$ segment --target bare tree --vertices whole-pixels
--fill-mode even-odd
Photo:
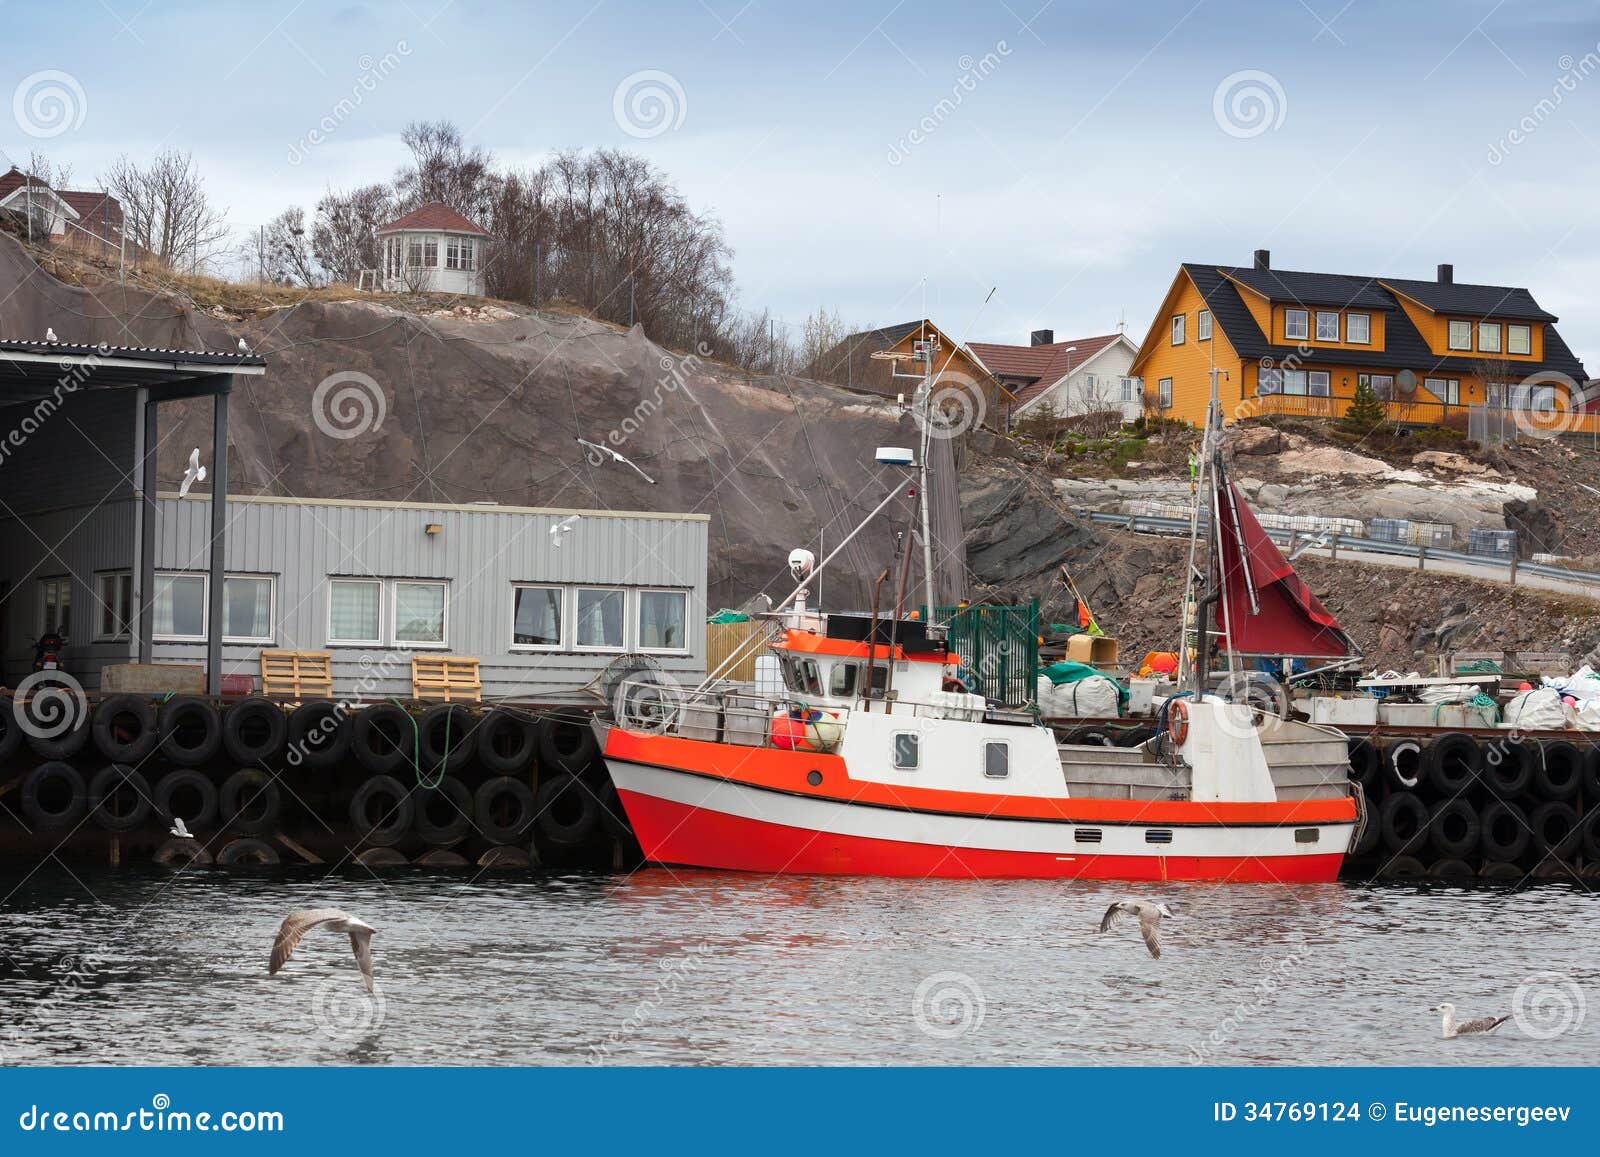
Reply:
[[[796,353],[796,364],[800,371],[810,376],[817,376],[819,365],[854,331],[844,323],[837,310],[830,313],[825,307],[820,307],[813,315],[808,316],[803,324],[801,335]]]
[[[104,187],[122,203],[126,235],[144,250],[172,266],[195,268],[210,258],[229,235],[225,214],[212,205],[204,192],[203,181],[190,154],[168,148],[143,168],[125,156],[114,163],[103,179]]]
[[[313,255],[311,234],[306,224],[304,211],[298,207],[291,207],[272,220],[264,229],[261,241],[261,272],[264,279],[279,284],[296,284],[312,287],[322,284],[324,279]]]
[[[333,281],[355,285],[364,270],[381,268],[381,260],[376,231],[395,215],[392,192],[386,185],[374,184],[343,193],[330,190],[317,204],[312,230],[311,249],[317,263]]]
[[[410,211],[424,204],[436,202],[444,203],[475,222],[486,218],[493,204],[495,182],[492,154],[476,146],[468,147],[464,142],[460,130],[452,121],[410,122],[401,133],[401,140],[411,152],[412,161],[397,172],[394,184],[396,198],[402,211]]]

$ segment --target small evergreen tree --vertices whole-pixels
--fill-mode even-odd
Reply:
[[[1381,424],[1386,418],[1386,410],[1368,381],[1358,381],[1350,405],[1342,420],[1343,427],[1352,433],[1363,434],[1368,433]]]

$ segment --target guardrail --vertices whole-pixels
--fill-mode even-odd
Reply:
[[[1519,576],[1532,575],[1588,588],[1580,593],[1600,598],[1600,574],[1556,566],[1466,553],[1458,551],[1344,535],[1329,535],[1275,528],[1262,528],[1281,547],[1310,541],[1318,544],[1309,548],[1337,560],[1341,550],[1416,559],[1418,570],[1426,570],[1428,560],[1450,562],[1506,572],[1503,577],[1492,574],[1482,576],[1516,586]],[[1091,511],[1078,508],[1077,512],[1094,522],[1118,526],[1135,532],[1168,536],[1188,536],[1191,522],[1185,519]],[[1533,585],[1551,587],[1550,582]]]

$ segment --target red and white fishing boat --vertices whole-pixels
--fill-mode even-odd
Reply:
[[[1054,878],[1303,882],[1335,880],[1358,820],[1358,802],[1348,780],[1347,738],[1335,729],[1294,721],[1195,687],[1163,704],[1155,737],[1133,748],[1064,745],[1030,712],[1004,709],[954,686],[959,663],[936,628],[909,618],[817,613],[806,608],[807,561],[799,551],[801,587],[774,614],[770,647],[781,663],[785,692],[770,696],[711,684],[683,695],[646,675],[617,695],[616,722],[602,728],[604,757],[643,853],[654,863],[757,872],[972,878]],[[1203,625],[1214,608],[1230,666],[1250,652],[1342,658],[1349,641],[1255,520],[1236,488],[1225,481],[1217,453],[1210,479],[1211,593],[1196,602]],[[1200,630],[1198,671],[1209,671],[1210,629]]]

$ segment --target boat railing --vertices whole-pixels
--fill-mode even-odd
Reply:
[[[850,709],[831,702],[822,702],[788,694],[777,695],[743,689],[712,688],[683,693],[671,702],[658,704],[648,711],[631,710],[619,723],[631,729],[740,746],[835,751],[848,723]]]

